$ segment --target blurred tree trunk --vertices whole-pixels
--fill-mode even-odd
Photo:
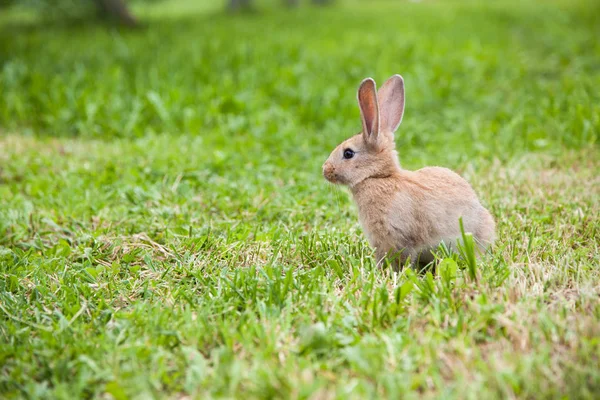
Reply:
[[[250,9],[252,4],[252,0],[228,0],[227,4],[227,8],[231,11],[244,10]],[[300,1],[298,0],[283,0],[284,4],[290,7],[294,7],[299,5]],[[322,5],[329,4],[333,2],[333,0],[312,0],[312,4]]]
[[[129,10],[125,4],[124,0],[94,0],[99,9],[103,14],[114,18],[124,25],[131,27],[137,27],[139,24],[137,20]]]
[[[250,8],[250,5],[251,1],[249,0],[229,0],[228,3],[228,9],[232,11],[235,11],[241,9],[246,9]]]

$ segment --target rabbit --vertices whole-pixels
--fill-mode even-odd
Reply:
[[[402,169],[399,162],[393,135],[402,121],[405,103],[404,80],[400,75],[393,75],[377,92],[375,80],[367,78],[361,82],[357,96],[362,122],[362,132],[344,141],[333,150],[323,166],[323,175],[329,182],[348,186],[358,209],[360,223],[370,244],[374,248],[378,266],[388,261],[396,271],[408,264],[413,267],[434,261],[433,253],[443,241],[446,246],[455,249],[461,236],[459,218],[462,217],[465,231],[471,233],[475,239],[478,254],[486,250],[495,240],[495,221],[489,211],[483,207],[469,183],[455,172],[443,167],[427,167],[414,171]]]

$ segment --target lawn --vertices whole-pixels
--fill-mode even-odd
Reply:
[[[228,15],[206,2],[172,1],[134,6],[146,26],[135,31],[94,23],[64,24],[41,20],[20,10],[6,10],[0,19],[0,398],[310,398],[314,399],[347,398],[598,398],[600,394],[600,206],[600,8],[593,0],[503,1],[340,1],[335,5],[287,10],[270,3],[247,15]],[[396,138],[401,162],[408,169],[438,164],[456,170],[469,180],[498,222],[498,242],[475,267],[457,256],[446,257],[432,273],[394,272],[376,267],[348,191],[325,182],[320,167],[335,145],[361,128],[355,90],[366,75],[381,83],[394,72],[404,75],[407,95],[406,113]]]

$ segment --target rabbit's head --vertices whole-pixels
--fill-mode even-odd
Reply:
[[[346,140],[335,148],[323,166],[323,175],[329,182],[344,184],[352,187],[368,178],[379,177],[383,178],[391,175],[400,168],[394,142],[394,134],[402,119],[404,108],[404,85],[403,78],[399,75],[394,75],[385,82],[377,93],[375,80],[370,78],[364,79],[358,90],[357,96],[362,120],[362,132]]]

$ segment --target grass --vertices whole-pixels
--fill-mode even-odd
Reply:
[[[342,2],[331,8],[306,7],[290,11],[267,7],[251,15],[229,16],[182,3],[162,19],[160,4],[137,8],[148,28],[130,32],[99,25],[62,26],[7,12],[0,21],[3,34],[12,35],[0,47],[0,218],[0,398],[380,398],[597,398],[600,392],[600,277],[599,220],[600,44],[600,11],[593,1],[534,2]],[[407,169],[437,164],[456,169],[472,183],[497,220],[499,241],[491,254],[473,264],[454,257],[445,257],[435,274],[394,273],[376,268],[348,194],[324,182],[319,168],[331,149],[360,126],[354,91],[362,78],[372,76],[380,82],[393,73],[404,74],[407,90],[407,111],[397,139],[402,163]]]

